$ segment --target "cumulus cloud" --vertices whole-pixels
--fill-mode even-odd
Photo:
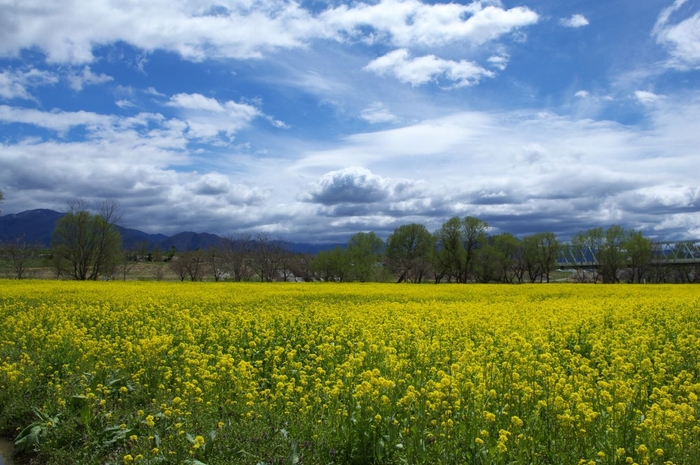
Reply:
[[[301,197],[304,201],[330,206],[345,205],[345,209],[350,204],[374,204],[382,201],[403,199],[416,193],[416,183],[405,179],[395,179],[387,178],[374,174],[368,169],[361,167],[350,167],[329,172],[320,177],[312,188]]]
[[[382,0],[376,3],[358,3],[351,6],[343,5],[315,14],[292,1],[234,0],[224,4],[206,0],[199,2],[176,2],[161,0],[125,4],[116,0],[98,0],[83,4],[68,0],[57,0],[51,3],[37,2],[30,8],[24,3],[13,3],[0,6],[0,18],[6,18],[5,23],[0,22],[0,55],[17,56],[21,50],[35,48],[45,52],[49,62],[81,64],[93,61],[93,48],[122,41],[146,51],[161,49],[174,52],[186,59],[195,61],[214,57],[255,58],[270,50],[301,47],[318,38],[334,40],[358,39],[371,42],[386,41],[400,47],[419,44],[434,46],[456,41],[465,41],[479,45],[537,22],[539,15],[524,6],[507,9],[494,5],[483,6],[480,1],[465,5],[454,4],[429,4],[416,0]]]
[[[580,14],[575,14],[568,18],[560,18],[560,22],[563,26],[573,28],[577,28],[589,25],[589,22],[586,17]]]
[[[188,150],[188,125],[176,119],[167,119],[157,114],[139,114],[128,118],[84,112],[48,112],[0,106],[0,123],[23,124],[64,133],[79,126],[84,136],[46,140],[27,138],[0,144],[0,182],[12,205],[25,209],[41,207],[62,209],[67,201],[80,197],[88,199],[118,199],[127,213],[129,226],[157,232],[178,232],[182,226],[202,231],[225,233],[229,221],[252,227],[270,219],[269,213],[261,220],[264,205],[274,190],[262,182],[252,187],[245,179],[214,171],[200,173],[191,168],[192,159]],[[275,213],[277,218],[285,217],[283,212]]]
[[[381,75],[389,74],[394,76],[402,82],[417,86],[440,78],[452,82],[454,87],[464,87],[478,83],[482,77],[493,77],[494,73],[479,66],[472,62],[462,60],[458,62],[438,58],[433,55],[412,58],[409,51],[405,49],[398,49],[374,60],[367,65],[365,69]]]
[[[660,14],[653,30],[652,35],[656,37],[657,42],[668,49],[671,56],[667,66],[683,69],[700,67],[700,12],[699,12],[676,23],[671,23],[671,16],[680,9],[687,0],[676,0],[671,6],[663,10]]]
[[[397,121],[397,117],[385,108],[383,104],[379,102],[375,102],[366,108],[361,111],[360,117],[366,121],[373,124],[380,123],[385,123]]]
[[[192,175],[195,179],[185,185],[185,189],[198,196],[213,197],[217,198],[225,204],[238,206],[247,205],[262,205],[269,197],[271,192],[271,188],[252,187],[237,183],[232,182],[228,176],[218,173],[207,173],[200,175]]]
[[[367,169],[359,167],[352,167],[324,174],[317,182],[315,187],[308,193],[307,200],[311,202],[326,205],[332,205],[346,203],[356,204],[373,203],[384,200],[390,195],[391,187],[388,180],[373,174]]]
[[[57,76],[53,73],[36,69],[24,70],[3,70],[0,74],[0,98],[8,100],[12,99],[35,100],[29,90],[29,88],[56,84],[59,80]]]
[[[398,219],[403,222],[419,221],[434,229],[451,216],[471,215],[487,220],[498,229],[523,234],[545,230],[556,231],[563,239],[582,229],[615,223],[643,229],[649,232],[671,216],[696,212],[700,201],[700,187],[695,174],[700,168],[697,151],[700,141],[693,125],[700,117],[700,94],[680,100],[669,97],[661,98],[646,109],[649,119],[644,127],[621,125],[612,121],[587,119],[581,120],[545,112],[521,112],[501,113],[465,112],[382,131],[360,134],[347,138],[333,150],[308,152],[305,157],[294,163],[297,172],[327,170],[305,199],[322,205],[321,212],[335,218],[345,214],[371,224]],[[409,178],[418,171],[425,184],[400,199],[390,192],[387,180]],[[663,238],[688,237],[688,231],[666,229]],[[367,171],[344,170],[348,160],[362,164]],[[700,231],[700,222],[696,221],[690,226]]]

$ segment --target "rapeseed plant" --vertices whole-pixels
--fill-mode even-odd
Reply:
[[[697,411],[700,394],[700,298],[694,286],[422,286],[371,284],[89,283],[0,281],[0,428],[3,432],[36,431],[38,441],[24,440],[48,463],[266,463],[303,459],[304,463],[372,463],[694,464],[700,462],[700,424]]]

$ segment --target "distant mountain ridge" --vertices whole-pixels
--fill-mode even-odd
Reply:
[[[0,216],[0,241],[11,241],[22,239],[27,242],[37,243],[46,248],[50,247],[51,237],[57,221],[65,214],[47,209],[36,209]],[[148,243],[149,251],[157,247],[164,251],[169,250],[174,246],[176,250],[181,252],[214,247],[220,244],[222,240],[220,236],[208,233],[182,232],[169,236],[162,234],[149,234],[142,231],[118,226],[119,231],[122,237],[124,247],[131,248],[144,241]],[[334,248],[338,244],[288,243],[288,248],[291,252],[314,254],[320,251]]]

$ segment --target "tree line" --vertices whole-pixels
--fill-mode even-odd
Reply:
[[[50,259],[57,276],[80,280],[125,278],[138,261],[155,262],[153,279],[163,279],[165,267],[181,281],[287,281],[364,282],[377,281],[453,283],[497,283],[550,282],[562,256],[570,257],[580,264],[590,264],[588,268],[579,266],[570,276],[577,281],[616,283],[696,282],[700,280],[696,265],[666,267],[656,243],[639,232],[616,225],[594,228],[576,233],[568,244],[561,242],[553,232],[542,232],[519,238],[510,233],[489,234],[489,223],[471,216],[450,218],[432,233],[422,224],[414,223],[399,226],[383,241],[375,232],[359,232],[353,235],[345,246],[319,252],[315,255],[292,253],[285,242],[267,233],[239,233],[226,236],[215,247],[187,252],[150,250],[146,243],[124,250],[117,226],[120,218],[116,202],[101,202],[93,215],[84,201],[69,204],[69,210],[57,223],[52,236]],[[9,260],[17,278],[26,277],[28,263],[38,252],[38,247],[18,241],[0,246],[4,257]],[[598,259],[594,267],[593,254]]]

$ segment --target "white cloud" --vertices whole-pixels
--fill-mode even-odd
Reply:
[[[200,94],[190,94],[180,93],[171,97],[167,105],[182,108],[194,110],[201,110],[219,113],[224,113],[225,111],[224,107],[215,99],[204,96]]]
[[[566,27],[577,28],[589,25],[589,22],[586,17],[580,14],[575,14],[568,18],[564,18],[560,19],[560,24]]]
[[[621,125],[612,121],[572,118],[553,114],[522,111],[502,113],[467,112],[424,121],[394,129],[357,134],[344,140],[331,150],[309,152],[293,164],[293,174],[320,173],[319,187],[312,191],[319,203],[325,202],[324,213],[338,216],[347,215],[378,226],[377,216],[395,225],[418,219],[432,230],[449,216],[469,214],[485,219],[503,230],[524,233],[547,228],[565,235],[592,226],[616,222],[639,228],[651,228],[673,215],[696,209],[700,198],[700,186],[695,173],[700,172],[700,135],[693,128],[700,116],[700,94],[682,99],[659,98],[647,110],[648,119],[643,127]],[[398,200],[390,195],[383,181],[390,179],[410,179],[416,172],[425,182],[422,189]],[[668,227],[663,234],[667,239],[688,233]],[[340,208],[351,196],[358,194],[354,208]],[[352,167],[359,164],[369,171],[363,177]],[[371,207],[362,207],[358,199],[371,199]],[[699,230],[700,222],[695,221],[694,228]],[[652,97],[641,92],[642,99]]]
[[[388,181],[380,176],[375,175],[365,168],[359,167],[350,167],[344,169],[327,173],[319,179],[313,189],[309,192],[308,201],[329,205],[348,203],[374,203],[385,199],[389,196],[390,186]]]
[[[665,95],[658,95],[648,91],[641,91],[639,90],[634,93],[635,97],[640,103],[648,105],[648,104],[652,104],[656,103],[665,98]]]
[[[20,108],[4,105],[0,105],[0,122],[5,123],[19,123],[32,125],[55,131],[61,133],[78,126],[83,126],[104,129],[116,125],[117,119],[113,117],[84,111],[72,112],[55,111],[51,112],[45,112],[40,110]]]
[[[0,75],[0,98],[9,100],[12,99],[35,100],[29,91],[28,88],[56,84],[59,80],[53,73],[36,69],[31,69],[27,71],[11,70],[4,70]]]
[[[391,74],[401,81],[416,86],[438,79],[439,77],[452,82],[454,87],[463,87],[478,83],[482,77],[493,77],[494,73],[468,61],[462,60],[458,62],[438,58],[433,55],[412,58],[408,50],[404,49],[398,49],[374,60],[367,65],[365,69],[381,75]]]
[[[80,91],[87,85],[94,85],[101,84],[112,81],[112,77],[105,74],[97,74],[93,73],[89,66],[85,66],[78,74],[73,72],[68,74],[67,79],[71,88],[76,91]]]
[[[0,6],[0,17],[12,18],[12,27],[0,27],[0,55],[17,56],[21,50],[35,48],[45,52],[49,62],[79,64],[93,61],[93,48],[122,41],[148,52],[160,49],[174,52],[189,60],[200,60],[214,57],[255,58],[270,50],[303,47],[316,38],[339,40],[359,39],[371,42],[386,41],[400,47],[415,45],[439,45],[460,40],[479,45],[538,22],[538,14],[524,6],[507,9],[493,5],[484,6],[479,2],[464,5],[454,4],[429,4],[414,0],[382,0],[377,3],[358,3],[350,7],[343,5],[315,14],[292,1],[276,0],[230,0],[224,5],[213,0],[193,2],[174,2],[167,0],[124,3],[117,0],[97,0],[85,3],[68,0],[58,0],[48,3],[37,0]]]
[[[418,45],[436,46],[456,41],[467,41],[477,46],[524,27],[538,22],[538,15],[533,11],[525,7],[517,7],[506,10],[498,6],[484,6],[479,2],[463,5],[455,3],[426,4],[416,0],[383,0],[374,4],[360,3],[353,7],[343,5],[320,14],[321,20],[335,30],[342,31],[352,37],[359,37],[371,42],[386,40],[399,47]],[[366,34],[362,27],[373,28],[373,34]]]
[[[311,186],[309,190],[300,196],[300,200],[321,205],[320,214],[330,216],[363,216],[369,214],[378,214],[389,205],[422,197],[421,182],[406,179],[386,178],[375,174],[363,167],[352,166],[342,169],[325,173]]]
[[[488,62],[494,67],[502,71],[506,68],[509,58],[506,54],[501,54],[499,55],[495,55],[488,58]]]
[[[384,235],[400,224],[417,221],[433,230],[452,215],[472,215],[489,221],[495,228],[523,234],[547,228],[563,235],[593,226],[615,222],[647,228],[660,227],[658,234],[667,239],[700,229],[700,219],[696,214],[700,191],[696,173],[700,171],[700,135],[694,128],[700,117],[700,94],[686,94],[682,100],[668,95],[646,109],[648,117],[643,126],[622,125],[612,121],[574,118],[539,111],[485,112],[462,112],[415,122],[397,128],[351,135],[335,142],[328,150],[311,149],[312,143],[288,138],[286,158],[271,159],[242,154],[231,148],[217,152],[221,168],[195,171],[187,122],[152,113],[121,117],[84,112],[45,112],[0,105],[0,122],[27,124],[83,136],[44,141],[36,139],[0,142],[0,182],[6,194],[5,212],[38,207],[61,208],[69,198],[116,198],[126,207],[128,226],[172,233],[185,229],[225,233],[239,228],[275,230],[290,239],[319,240],[340,237],[341,241],[359,230],[374,230]],[[219,108],[204,99],[182,97],[172,100],[195,107],[197,101]],[[181,108],[226,117],[227,112]],[[206,147],[207,140],[197,140],[196,148]],[[225,111],[227,102],[215,101]],[[67,131],[76,126],[82,131]]]
[[[686,0],[676,0],[671,6],[663,10],[660,14],[651,35],[655,36],[658,43],[667,47],[671,56],[668,66],[683,69],[700,67],[700,12],[695,13],[694,15],[674,24],[670,23],[671,15],[679,10]]]
[[[123,100],[117,100],[115,103],[117,106],[123,109],[128,108],[135,107],[136,105],[132,102],[131,101],[122,99]]]
[[[25,124],[61,132],[77,127],[84,127],[84,138],[57,139],[46,141],[29,138],[14,143],[0,142],[0,183],[6,192],[23,193],[12,197],[10,204],[18,205],[22,198],[32,203],[23,208],[43,207],[62,209],[66,201],[80,197],[91,199],[110,198],[119,200],[125,209],[130,227],[157,227],[156,231],[177,232],[186,221],[189,228],[205,231],[226,232],[221,225],[223,219],[242,225],[259,222],[261,215],[260,205],[266,202],[274,190],[261,183],[252,187],[246,180],[215,171],[199,173],[191,168],[192,160],[188,152],[188,126],[180,121],[155,114],[140,114],[133,117],[120,117],[84,112],[46,112],[0,106],[0,123]]]
[[[378,123],[385,123],[397,121],[397,117],[385,108],[383,104],[379,102],[375,102],[366,108],[361,111],[360,117],[366,121],[373,124]]]
[[[172,96],[166,105],[181,109],[181,116],[189,127],[188,136],[195,138],[216,138],[222,134],[230,138],[238,131],[256,118],[265,116],[259,109],[251,105],[237,103],[233,101],[220,102],[215,99],[198,94],[189,94],[181,93]],[[283,123],[272,120],[273,125],[278,126]]]
[[[588,91],[584,90],[579,90],[573,95],[576,97],[584,99],[588,97],[590,95]]]

